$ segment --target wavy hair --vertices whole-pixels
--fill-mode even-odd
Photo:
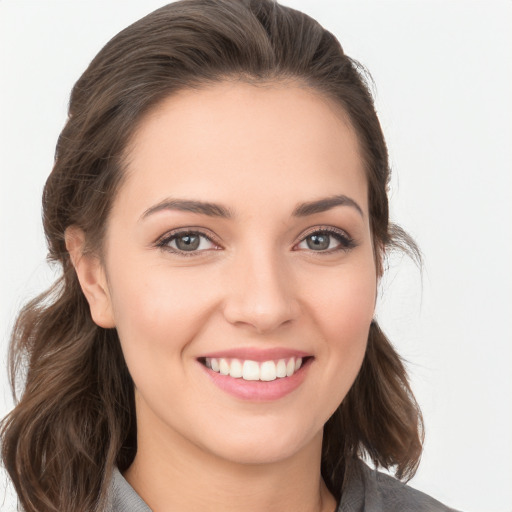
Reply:
[[[412,240],[389,220],[387,191],[390,175],[387,150],[364,68],[345,54],[337,39],[309,16],[271,0],[181,0],[156,10],[116,35],[97,55],[72,89],[68,118],[57,143],[54,167],[45,185],[43,197],[43,219],[50,259],[62,266],[62,275],[52,288],[27,304],[20,312],[13,330],[9,354],[11,386],[21,383],[22,392],[13,411],[1,421],[2,459],[18,494],[20,504],[26,512],[97,511],[104,508],[114,465],[122,471],[130,465],[137,450],[133,383],[124,360],[116,330],[98,327],[93,321],[64,243],[65,229],[75,224],[86,233],[87,250],[101,254],[104,231],[114,197],[123,179],[123,157],[127,145],[144,116],[162,100],[180,90],[228,80],[242,80],[256,85],[269,82],[295,80],[337,102],[347,115],[356,132],[362,151],[367,177],[371,227],[380,275],[385,251],[398,246],[415,255],[419,254]],[[338,500],[356,458],[367,456],[378,466],[394,470],[399,478],[406,479],[413,475],[422,451],[422,419],[400,358],[375,321],[371,325],[363,366],[345,399],[325,426],[322,453],[322,475],[329,489]]]

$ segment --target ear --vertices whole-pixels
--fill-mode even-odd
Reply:
[[[66,229],[65,234],[65,243],[82,290],[89,304],[91,315],[94,322],[99,326],[105,328],[111,328],[115,327],[112,305],[105,272],[99,257],[88,253],[84,253],[85,243],[85,235],[83,231],[76,226],[71,226]]]

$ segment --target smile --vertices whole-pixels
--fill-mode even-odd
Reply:
[[[273,348],[257,349],[249,347],[245,348],[229,349],[207,354],[196,359],[205,374],[216,387],[239,399],[254,402],[267,402],[281,399],[290,394],[299,387],[306,378],[315,357],[309,353],[297,350],[291,350],[287,348]]]
[[[262,381],[267,382],[290,377],[301,368],[303,361],[303,357],[291,357],[286,359],[270,360],[260,362],[248,359],[244,360],[233,358],[212,358],[208,357],[203,359],[206,367],[219,374],[247,381]]]

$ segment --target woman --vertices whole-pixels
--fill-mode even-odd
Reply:
[[[62,265],[63,276],[50,291],[28,304],[19,316],[12,339],[12,370],[28,358],[24,395],[2,425],[3,458],[24,510],[240,510],[449,510],[440,503],[364,465],[363,456],[377,467],[393,469],[400,480],[412,477],[420,459],[422,439],[421,414],[411,392],[402,362],[372,317],[386,249],[399,246],[416,255],[416,247],[403,231],[389,223],[386,191],[389,175],[386,147],[370,94],[357,64],[344,54],[336,39],[306,15],[269,1],[186,0],[161,8],[115,36],[96,57],[72,90],[68,120],[57,145],[55,166],[43,192],[44,224],[52,257]]]

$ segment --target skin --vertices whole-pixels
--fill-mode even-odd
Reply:
[[[369,221],[366,179],[356,136],[341,109],[315,91],[290,82],[255,86],[238,82],[225,82],[196,90],[185,90],[165,100],[142,121],[127,151],[127,176],[115,199],[107,228],[103,259],[80,254],[85,238],[78,228],[67,229],[67,244],[94,319],[99,326],[117,328],[125,357],[136,387],[138,453],[125,476],[154,512],[171,510],[208,511],[332,511],[337,507],[319,475],[323,425],[345,397],[361,366],[376,299],[377,273]],[[300,386],[288,395],[274,401],[240,400],[214,385],[197,359],[208,352],[242,347],[280,347],[304,351],[314,357]],[[144,217],[144,212],[170,197],[220,203],[234,214],[230,219],[164,208]],[[200,230],[210,236],[192,256],[174,253],[156,242],[176,228]],[[291,216],[297,204],[343,194],[360,206],[343,205],[303,217]],[[326,227],[337,229],[354,241],[348,249],[332,236],[328,250],[310,249],[307,236]]]

